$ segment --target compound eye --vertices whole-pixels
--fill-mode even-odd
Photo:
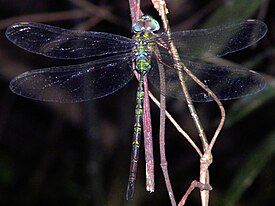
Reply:
[[[133,25],[132,30],[136,33],[137,32],[141,32],[139,31],[145,30],[144,24],[144,20],[140,19],[136,21]]]
[[[156,31],[160,29],[160,25],[159,24],[156,20],[151,17],[147,15],[143,16],[135,22],[134,23],[132,29],[134,33],[140,32],[145,30],[146,31]]]
[[[160,25],[159,24],[156,20],[151,18],[151,19],[146,20],[145,22],[145,26],[146,30],[152,31],[156,31],[160,29]]]

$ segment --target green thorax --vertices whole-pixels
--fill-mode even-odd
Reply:
[[[135,55],[136,63],[136,69],[139,74],[143,76],[147,74],[147,73],[151,67],[151,55],[155,44],[154,42],[149,40],[153,35],[151,32],[147,32],[141,31],[143,32],[138,32],[138,33],[134,35],[133,39],[135,40],[135,47],[134,45],[133,51]]]

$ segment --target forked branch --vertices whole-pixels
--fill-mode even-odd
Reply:
[[[174,62],[174,66],[177,70],[183,93],[185,97],[189,111],[195,124],[202,142],[204,153],[200,161],[200,182],[193,182],[187,192],[183,197],[179,205],[183,205],[187,197],[192,190],[196,187],[200,186],[202,206],[208,206],[209,198],[209,191],[211,187],[209,183],[209,172],[208,168],[212,162],[212,156],[211,151],[224,123],[225,117],[225,112],[223,107],[220,101],[214,93],[194,75],[193,75],[191,71],[186,68],[183,63],[181,63],[178,53],[173,41],[169,41],[170,52],[173,58]],[[197,114],[188,90],[187,86],[185,82],[183,70],[188,75],[201,87],[212,97],[217,104],[220,110],[221,114],[221,119],[219,124],[209,145],[201,123]],[[168,23],[167,14],[168,10],[167,10],[165,0],[152,0],[152,1],[159,13],[162,19],[164,27],[169,39],[171,40],[170,32],[170,28]]]

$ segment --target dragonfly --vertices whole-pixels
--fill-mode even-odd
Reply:
[[[158,64],[162,64],[165,68],[166,89],[161,93],[184,100],[177,71],[173,66],[173,60],[169,52],[168,45],[172,40],[178,50],[181,62],[209,88],[213,91],[220,100],[229,100],[257,93],[265,87],[265,80],[260,74],[242,67],[217,65],[199,62],[212,57],[219,57],[248,47],[263,38],[267,31],[267,26],[260,20],[245,20],[233,23],[205,29],[178,31],[169,35],[164,32],[159,32],[160,24],[149,15],[145,15],[133,23],[132,29],[133,37],[129,38],[114,34],[102,32],[69,30],[44,24],[27,22],[17,23],[7,28],[5,35],[11,42],[25,50],[37,54],[52,58],[63,59],[80,59],[97,57],[99,59],[80,64],[37,69],[20,74],[10,81],[10,89],[16,94],[31,99],[50,102],[70,103],[86,101],[101,98],[111,94],[122,88],[134,77],[134,72],[138,73],[138,84],[136,97],[135,118],[131,155],[130,169],[126,195],[127,200],[133,198],[139,155],[143,118],[144,82],[146,76],[154,87],[160,88]],[[193,101],[200,102],[213,101],[212,97],[192,80],[189,76],[185,75],[185,80]]]

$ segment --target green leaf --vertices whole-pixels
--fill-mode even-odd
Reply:
[[[275,82],[273,81],[268,84],[265,89],[257,94],[256,94],[242,98],[234,103],[229,110],[227,110],[226,114],[226,118],[225,127],[230,127],[234,124],[238,123],[240,121],[245,118],[259,108],[260,108],[269,101],[275,98]]]
[[[255,179],[260,173],[264,168],[267,163],[271,160],[272,156],[274,156],[275,152],[275,131],[273,131],[256,150],[251,152],[251,154],[246,162],[244,163],[242,168],[240,168],[239,172],[233,181],[227,192],[222,200],[222,203],[219,205],[226,206],[235,206],[240,199],[243,194],[253,183]]]
[[[217,25],[223,24],[227,22],[231,22],[239,20],[251,18],[257,11],[260,8],[261,4],[265,1],[259,0],[230,0],[232,1],[228,1],[216,10],[207,20],[203,26],[205,28]]]

